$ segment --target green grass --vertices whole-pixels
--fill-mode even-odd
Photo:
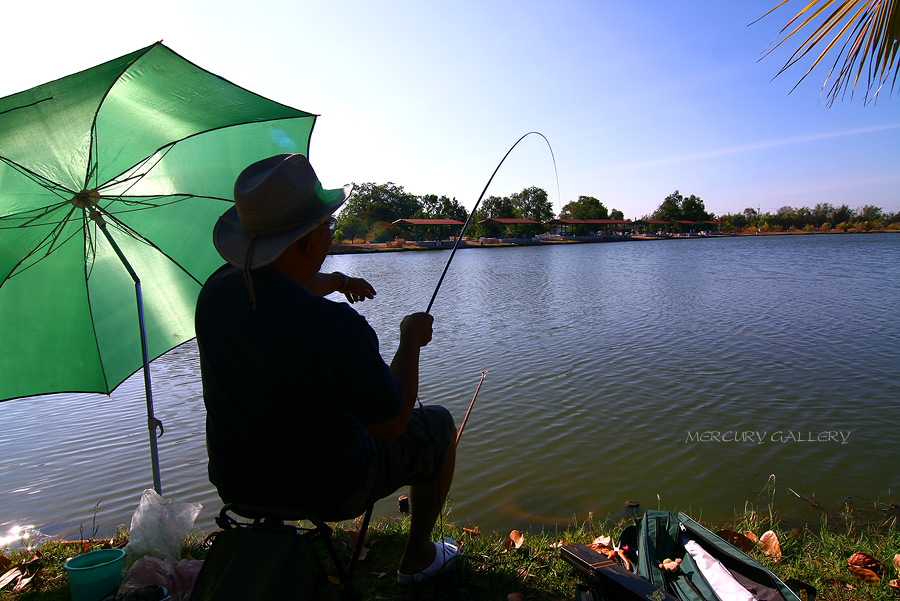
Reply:
[[[611,535],[615,540],[630,521],[613,522],[592,516],[583,522],[574,520],[565,530],[525,532],[525,542],[519,550],[504,546],[510,532],[486,532],[477,536],[463,529],[463,524],[445,517],[442,533],[435,531],[435,537],[449,536],[463,543],[457,572],[452,580],[409,588],[397,585],[395,575],[408,530],[408,518],[402,516],[378,520],[370,526],[368,553],[357,569],[354,582],[364,599],[506,600],[514,592],[529,601],[572,599],[578,579],[569,565],[559,559],[558,543],[590,543],[599,535]],[[767,530],[775,531],[780,541],[783,556],[777,563],[757,548],[748,553],[782,579],[796,578],[817,587],[819,598],[839,601],[898,599],[887,582],[898,577],[891,560],[900,550],[900,536],[895,523],[900,510],[896,505],[876,504],[859,511],[848,505],[836,513],[819,512],[820,522],[796,525],[781,521],[773,507],[774,493],[766,507],[759,509],[749,504],[730,523],[703,523],[711,530],[728,529],[753,532],[758,536]],[[36,575],[21,592],[11,592],[11,584],[0,590],[0,601],[60,601],[69,599],[68,581],[62,566],[65,559],[81,552],[81,545],[47,541],[40,548],[42,557],[27,566],[27,573]],[[857,580],[847,568],[848,557],[861,551],[877,559],[885,567],[880,583],[870,584]],[[342,524],[335,534],[335,544],[345,557],[350,553],[347,530],[354,524]],[[189,538],[185,544],[185,555],[201,559],[205,554],[202,538]],[[0,575],[33,555],[26,551],[7,551],[4,555],[12,561],[12,566],[0,568]],[[112,544],[120,545],[126,542],[126,533],[117,533]],[[806,499],[814,509],[814,500]]]

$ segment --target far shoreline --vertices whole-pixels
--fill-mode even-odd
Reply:
[[[674,235],[663,237],[638,235],[626,237],[574,237],[565,239],[537,240],[530,238],[508,239],[498,242],[485,243],[474,240],[463,240],[458,249],[495,248],[507,248],[527,246],[545,246],[567,244],[585,244],[656,241],[665,240],[685,240],[767,236],[816,235],[859,235],[885,233],[900,233],[900,229],[881,229],[868,231],[841,231],[837,230],[819,231],[766,231],[723,233],[708,235]],[[439,246],[434,241],[412,242],[405,242],[401,244],[397,242],[371,242],[333,243],[329,255],[383,253],[388,252],[431,251],[452,250],[456,241],[443,240]]]

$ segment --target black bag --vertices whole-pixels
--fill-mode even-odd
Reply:
[[[609,600],[622,601],[679,601],[640,576],[628,570],[617,561],[609,558],[588,546],[579,544],[560,547],[560,556],[577,570],[592,585],[588,587],[578,585],[576,597],[578,601],[605,601]]]
[[[316,531],[307,531],[279,523],[267,523],[261,519],[249,524],[240,523],[226,515],[227,505],[216,522],[224,529],[216,534],[190,595],[193,601],[336,601],[340,599],[337,588],[328,578],[312,539]]]

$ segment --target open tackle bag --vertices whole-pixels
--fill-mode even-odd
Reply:
[[[584,545],[570,545],[561,549],[561,555],[595,585],[594,600],[643,599],[686,601],[800,601],[799,596],[769,570],[683,513],[649,510],[636,523],[623,531],[619,544],[627,561],[614,561]],[[789,580],[789,584],[797,590],[806,589],[807,601],[815,599],[815,589],[799,581]],[[671,569],[660,567],[667,559]],[[634,576],[630,581],[626,574]]]

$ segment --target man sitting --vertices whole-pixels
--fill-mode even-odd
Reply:
[[[450,488],[455,460],[455,427],[448,411],[436,405],[415,411],[420,351],[432,338],[432,317],[425,313],[410,314],[401,320],[399,345],[389,368],[380,355],[377,336],[365,319],[348,305],[322,298],[332,292],[343,291],[351,301],[374,297],[374,289],[363,279],[319,272],[330,247],[334,211],[348,198],[352,188],[324,190],[305,155],[277,155],[250,165],[238,176],[234,191],[235,205],[220,217],[213,234],[215,246],[228,264],[216,271],[204,285],[197,302],[196,329],[207,418],[207,441],[210,479],[224,502],[313,512],[329,522],[360,516],[372,502],[410,484],[411,523],[408,541],[397,572],[400,583],[418,583],[440,573],[458,554],[458,544],[450,539],[431,543],[431,533]]]

